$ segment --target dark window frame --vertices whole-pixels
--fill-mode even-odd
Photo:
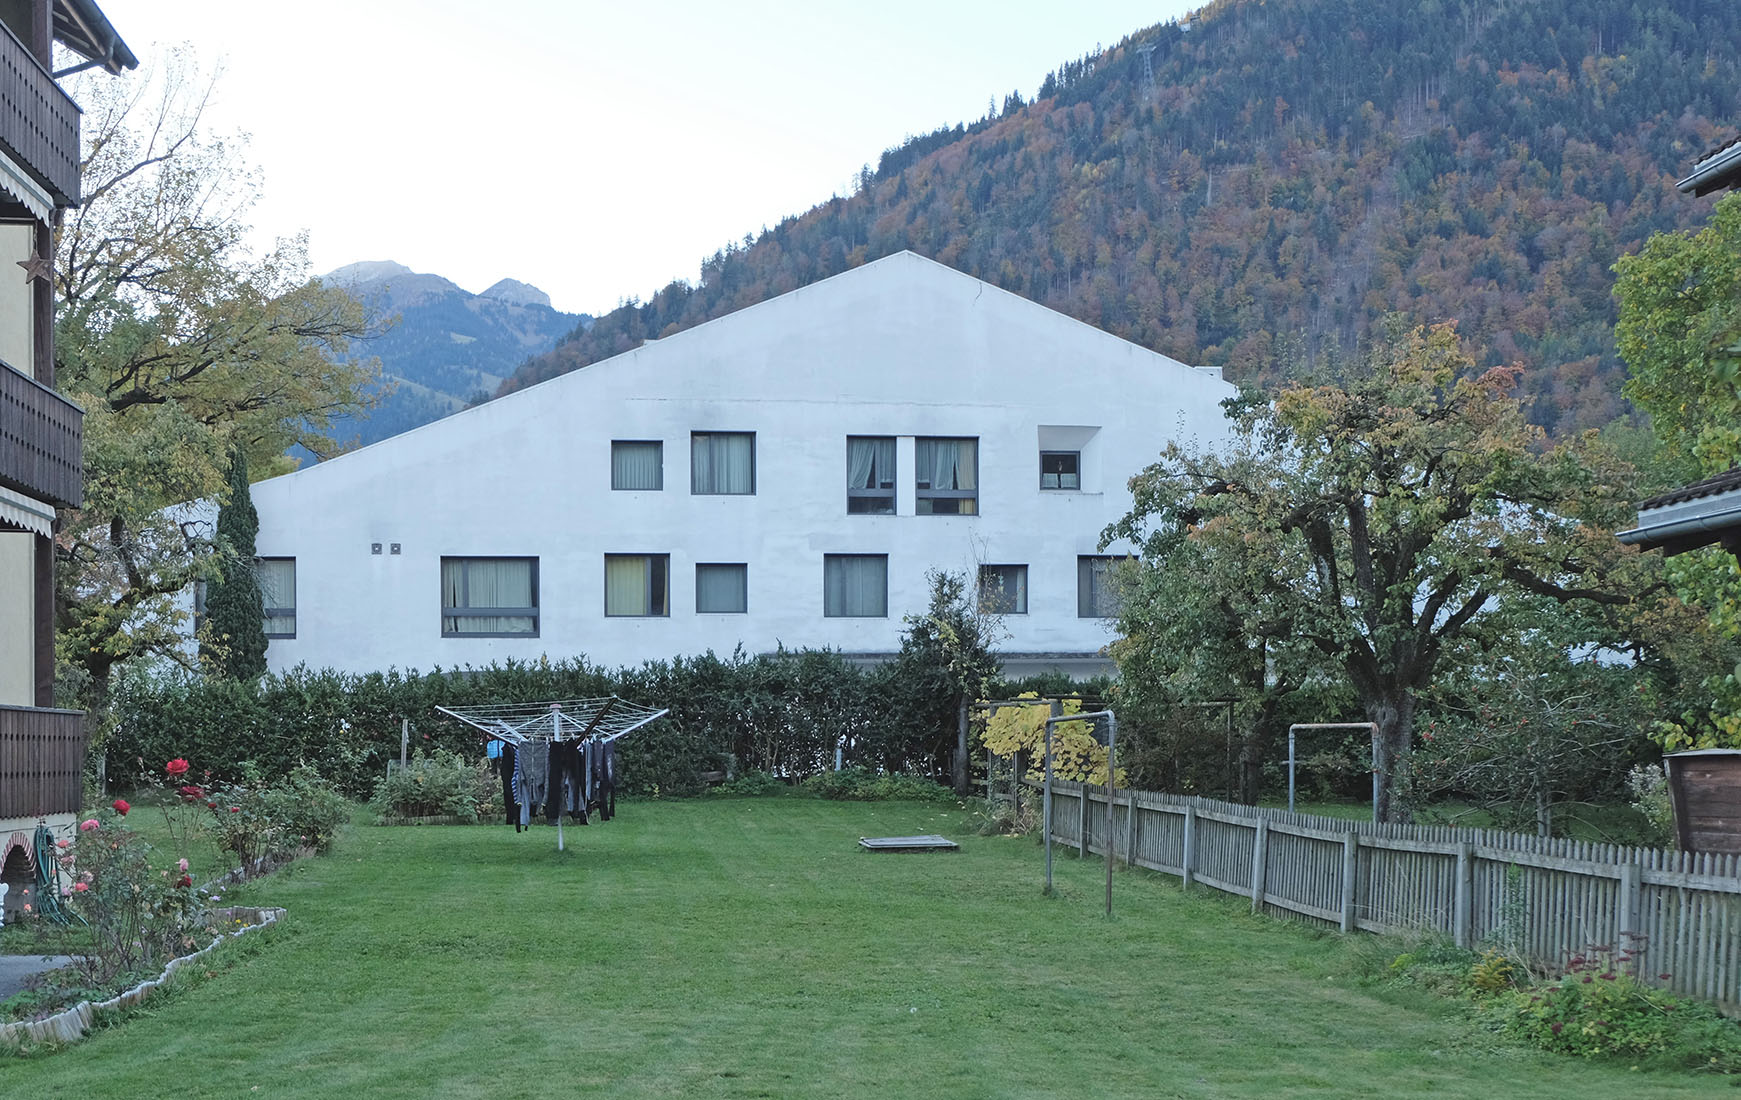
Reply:
[[[758,487],[757,433],[753,431],[691,431],[691,495],[757,495]],[[719,490],[700,490],[696,485],[694,463],[694,450],[698,439],[715,437],[742,436],[749,438],[750,444],[749,488],[743,492],[730,492]]]
[[[270,640],[279,639],[295,639],[297,635],[296,623],[297,615],[297,605],[293,603],[287,607],[265,607],[263,598],[263,617],[267,620],[275,618],[289,618],[292,623],[289,633],[266,631],[264,636]],[[291,556],[262,556],[256,559],[256,563],[273,562],[289,562],[291,567],[292,584],[295,585],[295,558]],[[203,604],[203,589],[197,602]],[[196,609],[203,614],[203,607]]]
[[[1078,555],[1078,618],[1114,619],[1120,615],[1122,608],[1114,593],[1108,593],[1108,598],[1114,603],[1110,609],[1104,608],[1099,601],[1092,599],[1095,588],[1093,581],[1096,563],[1103,563],[1102,572],[1109,576],[1119,563],[1131,560],[1128,555]]]
[[[976,436],[915,436],[914,484],[915,488],[915,513],[922,515],[978,516],[982,513],[978,506],[981,462],[980,448],[981,438]],[[930,487],[928,477],[921,486],[920,464],[916,458],[918,445],[927,442],[972,442],[974,446],[974,489],[938,489]],[[974,508],[968,512],[959,511],[959,502],[963,500],[974,501]],[[955,504],[952,509],[938,510],[935,503],[947,501]]]
[[[748,604],[747,563],[717,562],[697,562],[695,566],[696,574],[696,614],[748,614]],[[701,605],[701,577],[703,569],[734,569],[742,572],[743,580],[743,592],[744,602],[742,607],[730,610],[704,609]]]
[[[616,491],[664,491],[663,476],[664,467],[663,456],[663,440],[621,439],[612,439],[611,444],[612,455],[611,468],[611,490]],[[657,484],[651,487],[617,485],[615,455],[619,444],[656,447],[658,451],[658,461]]]
[[[447,562],[485,562],[530,561],[530,594],[533,605],[524,608],[455,606],[442,605],[442,638],[535,638],[541,635],[540,559],[536,556],[518,555],[443,555],[440,559],[440,567],[444,573]],[[446,626],[447,619],[466,619],[471,618],[531,618],[532,627],[531,631],[478,631],[448,630]],[[462,570],[462,589],[469,589],[470,574]]]
[[[1040,489],[1047,491],[1081,491],[1081,451],[1041,450],[1040,455]],[[1055,459],[1068,459],[1069,470],[1048,471],[1046,467],[1048,458]],[[1063,480],[1066,476],[1073,480],[1075,484],[1063,484]],[[1049,475],[1057,480],[1058,484],[1047,484]]]
[[[856,487],[849,484],[847,491],[848,502],[847,513],[854,515],[897,515],[896,495],[897,491],[898,459],[895,459],[885,477],[882,471],[874,471],[879,485],[875,488]],[[891,444],[891,452],[895,449],[896,437],[883,436],[849,435],[847,439],[850,475],[850,457],[852,443],[856,440],[880,442],[886,441]],[[872,507],[853,508],[856,501],[879,503],[886,501],[886,510]]]
[[[978,579],[978,597],[981,609],[990,614],[1007,615],[1028,615],[1028,581],[1029,565],[1022,563],[980,564]],[[1002,610],[989,604],[986,582],[988,572],[997,570],[1020,570],[1020,582],[1018,590],[1020,607],[1010,610]],[[1003,590],[1000,576],[999,591]]]
[[[671,614],[670,587],[670,553],[637,553],[604,553],[604,613],[607,618],[669,618]],[[653,595],[660,593],[662,610],[637,613],[610,611],[609,567],[612,559],[643,559],[649,563],[647,568],[648,584],[647,594],[649,606],[653,605]],[[662,575],[663,581],[662,594],[657,581]]]
[[[888,590],[888,565],[889,555],[885,553],[837,553],[824,554],[824,589],[823,614],[825,618],[888,618],[889,595]],[[877,613],[847,613],[843,611],[833,611],[829,610],[828,582],[829,562],[845,559],[879,559],[882,563],[882,610]]]

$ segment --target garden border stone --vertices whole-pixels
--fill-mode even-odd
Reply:
[[[271,907],[230,906],[209,911],[218,927],[241,924],[239,928],[221,933],[207,946],[190,954],[172,959],[158,978],[145,981],[107,1000],[93,1003],[87,1000],[42,1020],[20,1021],[0,1026],[0,1043],[16,1048],[26,1041],[62,1043],[77,1042],[89,1030],[98,1013],[136,1005],[171,978],[181,967],[206,954],[230,939],[273,924],[286,915],[286,909]]]

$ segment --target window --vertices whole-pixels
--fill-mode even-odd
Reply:
[[[442,636],[538,636],[538,558],[482,558],[442,557],[441,562]]]
[[[256,560],[256,578],[261,591],[264,611],[264,633],[269,638],[294,638],[296,634],[296,590],[294,558],[264,558]]]
[[[663,490],[663,470],[662,441],[643,441],[613,440],[612,445],[611,486],[613,490]]]
[[[669,616],[669,556],[664,554],[605,554],[605,615],[610,616]]]
[[[887,555],[824,555],[824,614],[828,617],[887,617]]]
[[[1078,617],[1110,618],[1119,615],[1120,607],[1117,572],[1118,564],[1129,559],[1109,556],[1080,556],[1078,560]]]
[[[982,565],[979,569],[979,598],[981,610],[993,614],[1027,614],[1027,581],[1028,567],[1024,565]]]
[[[755,434],[751,432],[692,433],[692,493],[699,495],[753,495],[755,491]]]
[[[916,509],[917,514],[977,515],[977,438],[918,438],[915,445],[916,485],[917,490]]]
[[[1075,490],[1080,489],[1080,451],[1041,451],[1040,456],[1040,489]]]
[[[847,441],[847,510],[849,514],[895,514],[895,441],[893,437],[849,437]]]
[[[747,564],[703,563],[696,566],[696,613],[747,613]]]

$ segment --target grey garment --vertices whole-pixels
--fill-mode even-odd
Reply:
[[[521,824],[530,824],[531,806],[543,806],[547,798],[549,753],[547,741],[523,743],[515,758],[515,778],[516,798],[521,807]]]

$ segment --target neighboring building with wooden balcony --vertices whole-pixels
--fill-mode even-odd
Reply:
[[[54,632],[53,538],[57,510],[82,503],[82,411],[55,391],[52,270],[55,228],[64,209],[79,204],[80,111],[56,81],[74,71],[99,66],[115,74],[138,63],[93,0],[0,0],[0,861],[0,879],[14,883],[28,858],[28,838],[39,821],[65,828],[79,808],[85,739],[82,713],[53,708]],[[52,66],[56,43],[77,59],[57,73]]]

